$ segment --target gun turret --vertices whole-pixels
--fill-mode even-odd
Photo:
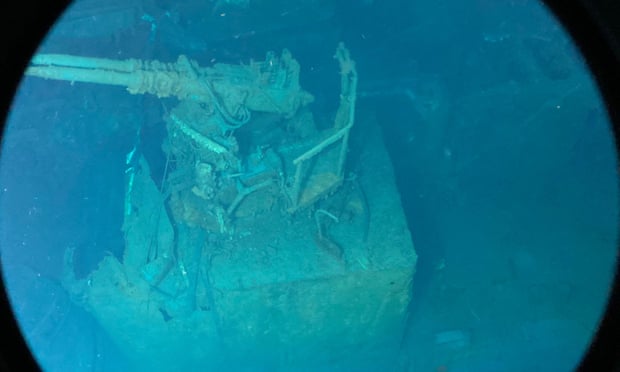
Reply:
[[[300,65],[286,48],[279,57],[269,51],[263,61],[251,61],[246,65],[216,64],[205,68],[181,54],[175,63],[137,59],[117,60],[57,54],[40,54],[34,57],[25,75],[58,80],[124,86],[130,94],[151,94],[160,98],[176,97],[180,102],[164,114],[167,134],[162,147],[171,166],[167,168],[161,192],[168,200],[173,219],[219,234],[232,234],[234,217],[259,212],[263,207],[251,201],[244,207],[251,212],[241,210],[248,195],[262,192],[270,200],[281,200],[290,214],[309,206],[336,190],[343,183],[349,133],[353,125],[357,84],[357,70],[344,44],[339,43],[334,57],[340,65],[341,85],[340,103],[332,128],[319,132],[310,114],[295,117],[299,109],[313,101],[313,96],[301,88],[299,83]],[[234,131],[250,121],[252,111],[274,114],[257,121],[257,127],[243,134],[246,148],[241,149]],[[132,219],[133,168],[127,185],[126,218]],[[314,137],[309,143],[299,141],[301,132]],[[263,133],[269,127],[279,139],[275,141]]]
[[[180,100],[191,100],[206,104],[218,111],[230,122],[234,124],[249,120],[249,111],[277,113],[287,117],[293,116],[299,107],[304,106],[313,101],[313,96],[299,87],[299,63],[293,58],[288,50],[284,50],[279,58],[273,53],[268,53],[264,61],[252,61],[247,65],[216,64],[211,67],[202,67],[195,61],[181,54],[175,63],[166,63],[155,60],[141,60],[135,59],[119,60],[85,57],[57,54],[41,54],[34,57],[26,71],[26,75],[49,79],[123,86],[132,94],[153,94],[160,98],[167,97],[176,97]]]

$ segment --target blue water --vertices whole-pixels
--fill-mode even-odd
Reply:
[[[280,1],[161,1],[149,2],[75,2],[38,51],[115,59],[133,58],[174,62],[181,53],[205,67],[214,63],[245,64],[264,58],[266,51],[288,49],[301,65],[300,85],[316,97],[310,108],[319,129],[328,127],[338,106],[340,77],[333,56],[338,42],[343,41],[356,62],[359,77],[356,118],[347,168],[352,171],[373,125],[379,125],[392,166],[406,221],[418,257],[405,320],[400,329],[398,346],[378,356],[343,358],[322,364],[320,370],[472,371],[572,370],[585,352],[605,306],[617,252],[618,191],[616,154],[605,107],[577,48],[551,14],[534,0],[402,1]],[[17,316],[38,361],[45,370],[141,370],[96,318],[62,285],[65,250],[73,249],[76,278],[87,278],[106,256],[121,258],[124,250],[123,224],[127,154],[138,143],[156,181],[166,174],[166,156],[161,150],[165,132],[164,116],[179,100],[129,94],[120,87],[26,77],[16,96],[3,144],[0,171],[0,242],[4,276]],[[240,370],[316,370],[316,365],[272,363],[277,350],[265,351],[269,364],[233,363]]]

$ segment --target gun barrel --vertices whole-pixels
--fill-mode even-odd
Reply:
[[[33,57],[30,66],[26,69],[25,74],[29,76],[34,76],[49,79],[61,80],[75,82],[86,82],[131,87],[139,85],[141,76],[135,72],[140,69],[140,61],[131,59],[121,61],[105,59],[73,56],[56,54],[40,54]]]
[[[139,60],[134,59],[120,60],[116,60],[100,58],[85,57],[59,54],[38,54],[33,57],[31,61],[31,66],[49,66],[70,67],[74,67],[82,69],[96,69],[109,70],[121,72],[133,72],[140,68],[141,64]]]
[[[62,80],[74,82],[86,82],[104,84],[115,85],[129,87],[139,84],[139,76],[121,72],[104,70],[85,69],[74,67],[50,66],[36,66],[27,68],[25,74],[30,76],[34,76],[46,79]]]

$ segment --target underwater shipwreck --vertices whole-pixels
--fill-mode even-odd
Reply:
[[[354,130],[358,78],[355,63],[342,43],[335,52],[334,77],[340,76],[340,102],[330,128],[318,128],[312,112],[313,95],[299,86],[300,65],[287,50],[267,53],[265,59],[237,65],[218,63],[206,68],[182,55],[175,62],[116,60],[57,54],[36,54],[25,75],[49,79],[120,86],[132,94],[151,94],[160,98],[175,97],[177,104],[165,112],[166,136],[161,146],[166,161],[163,179],[155,179],[139,147],[127,154],[123,232],[125,243],[122,257],[107,255],[89,275],[78,278],[73,270],[73,249],[66,249],[64,285],[77,303],[87,309],[133,362],[157,370],[261,364],[267,367],[308,367],[349,362],[356,358],[386,357],[386,349],[398,353],[412,295],[411,288],[417,258],[395,184],[393,170],[378,127],[364,134],[364,144],[353,168],[348,160],[350,133]]]

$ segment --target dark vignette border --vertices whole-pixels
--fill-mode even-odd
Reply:
[[[565,26],[579,47],[596,79],[603,96],[612,121],[617,151],[620,132],[620,0],[543,0]],[[0,117],[5,118],[9,111],[12,99],[27,63],[53,23],[69,4],[71,0],[3,0],[0,10]],[[617,262],[616,276],[606,312],[588,352],[579,366],[579,371],[620,371],[620,258]],[[29,351],[16,323],[2,282],[0,280],[0,370],[17,371],[39,370]]]
[[[618,157],[620,133],[620,1],[614,0],[543,0],[546,4],[559,19],[571,35],[578,46],[595,78],[604,100],[611,120],[615,143],[617,161],[620,161]],[[620,371],[620,254],[616,254],[616,271],[606,311],[587,353],[582,360],[578,371]]]

